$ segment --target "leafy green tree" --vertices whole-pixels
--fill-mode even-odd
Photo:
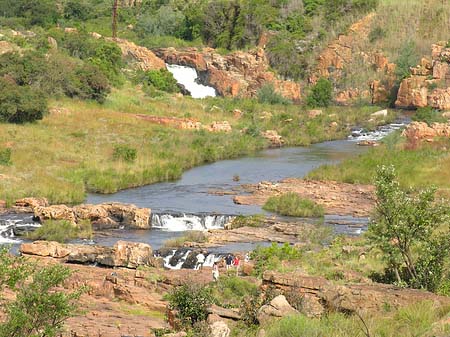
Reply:
[[[40,92],[28,86],[19,86],[0,78],[0,122],[19,123],[32,122],[43,118],[47,111],[47,102],[45,96]]]
[[[330,81],[324,78],[320,78],[316,84],[312,88],[310,93],[307,98],[307,102],[308,106],[315,107],[327,107],[330,105],[332,98],[332,85]]]
[[[377,201],[375,216],[369,227],[368,236],[371,243],[382,251],[385,260],[387,264],[387,271],[393,272],[397,283],[417,288],[424,288],[434,292],[442,282],[445,272],[444,266],[450,255],[450,234],[448,209],[435,199],[435,188],[429,188],[416,193],[401,190],[394,167],[390,166],[383,166],[378,169],[375,185]]]
[[[76,301],[84,289],[65,293],[54,289],[62,286],[64,282],[70,275],[69,269],[59,264],[41,268],[22,257],[11,256],[3,247],[0,251],[0,290],[7,287],[16,293],[16,298],[2,305],[7,319],[0,324],[0,336],[9,337],[57,337],[62,330],[65,320],[74,314],[77,309]]]
[[[399,55],[396,61],[396,66],[395,73],[399,81],[409,76],[411,72],[410,68],[417,65],[418,61],[419,61],[419,57],[416,51],[416,46],[413,40],[408,42],[404,43],[400,50]]]

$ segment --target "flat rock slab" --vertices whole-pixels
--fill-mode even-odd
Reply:
[[[256,185],[246,186],[246,190],[251,194],[236,196],[233,200],[236,204],[249,205],[263,205],[271,196],[278,196],[286,193],[293,192],[298,194],[303,198],[311,199],[324,207],[327,214],[342,215],[349,215],[357,217],[364,217],[369,216],[375,204],[374,186],[368,185],[341,183],[333,181],[320,181],[289,178],[276,183],[268,182],[261,182]]]

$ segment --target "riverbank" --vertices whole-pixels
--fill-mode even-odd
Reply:
[[[59,203],[75,204],[84,201],[87,192],[112,193],[119,190],[179,178],[184,171],[195,166],[223,159],[243,156],[274,145],[263,136],[266,130],[275,130],[286,146],[302,146],[327,140],[344,138],[350,131],[350,126],[359,125],[370,127],[387,121],[370,117],[377,107],[331,107],[314,116],[303,107],[292,105],[272,105],[260,104],[253,100],[237,100],[218,98],[195,100],[187,97],[169,96],[150,98],[137,88],[126,85],[122,89],[114,91],[104,105],[67,99],[51,102],[50,114],[41,121],[26,125],[0,124],[0,145],[11,150],[11,159],[7,166],[3,166],[0,178],[0,195],[10,204],[16,199],[29,196],[46,197],[52,204]],[[231,128],[228,132],[210,132],[206,130],[184,129],[156,124],[144,120],[136,115],[183,118],[197,121],[207,126],[217,122],[227,121]],[[393,113],[386,118],[392,120]]]

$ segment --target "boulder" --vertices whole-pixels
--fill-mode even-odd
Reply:
[[[449,87],[445,89],[437,89],[432,92],[427,98],[428,102],[428,105],[436,109],[442,110],[446,110],[450,109],[450,87]]]
[[[231,125],[230,125],[228,121],[224,121],[220,122],[215,121],[207,127],[207,130],[211,132],[223,132],[228,133],[232,131]]]
[[[374,118],[379,117],[387,117],[388,115],[388,111],[389,110],[386,109],[382,110],[372,113],[370,116]]]
[[[279,147],[283,145],[284,143],[284,141],[281,135],[280,136],[276,130],[267,130],[263,132],[261,132],[261,136],[265,138],[271,142],[271,146],[275,147]]]
[[[30,197],[29,198],[25,198],[19,199],[15,201],[15,206],[18,207],[29,207],[33,209],[37,207],[45,207],[49,206],[48,200],[46,198],[42,198]]]
[[[72,208],[65,205],[53,205],[48,207],[42,206],[38,206],[34,208],[34,215],[39,221],[52,220],[62,220],[70,222],[74,227],[76,224],[76,218]]]
[[[7,208],[7,204],[5,200],[0,200],[0,210],[5,209]]]
[[[261,307],[258,312],[257,318],[261,325],[269,322],[274,318],[280,318],[292,315],[298,314],[298,311],[296,310],[289,304],[284,295],[279,295],[274,298],[270,303]]]
[[[66,248],[65,246],[53,241],[36,241],[32,243],[23,243],[20,247],[20,251],[22,254],[56,258],[64,258],[68,257],[72,250]]]
[[[235,320],[239,320],[241,317],[239,310],[235,309],[225,308],[215,305],[211,305],[211,306],[207,308],[207,312],[212,315],[216,315],[222,318]]]
[[[151,70],[166,69],[164,61],[156,56],[152,51],[144,47],[139,46],[132,42],[124,39],[106,39],[116,43],[121,48],[123,58],[137,69],[145,71]]]
[[[122,267],[135,269],[139,266],[151,266],[153,255],[152,249],[150,245],[142,243],[119,241],[112,247],[93,245],[71,244],[62,244],[50,241],[35,241],[35,242],[22,244],[20,248],[21,253],[25,255],[31,255],[61,259],[71,263],[92,264],[96,263],[100,265],[111,267]]]
[[[210,325],[210,331],[211,329],[210,337],[229,337],[231,332],[231,331],[227,324],[223,321],[216,321]]]
[[[313,110],[309,110],[308,113],[308,117],[310,118],[314,118],[323,114],[322,110],[315,109]]]
[[[427,95],[428,97],[428,91],[427,76],[412,76],[405,79],[401,82],[397,96],[397,99],[395,103],[396,107],[402,108],[406,108],[423,107],[427,106],[428,102]]]
[[[47,40],[49,44],[51,49],[56,50],[58,49],[58,45],[56,40],[52,37],[49,36],[47,39]]]
[[[114,245],[114,264],[117,266],[123,266],[129,268],[136,268],[141,265],[150,265],[150,260],[153,254],[151,246],[147,244],[143,243],[138,243],[119,241]]]
[[[450,123],[434,123],[430,126],[424,122],[411,122],[405,129],[402,134],[402,135],[406,137],[411,144],[418,140],[432,140],[436,137],[443,137],[450,138]]]

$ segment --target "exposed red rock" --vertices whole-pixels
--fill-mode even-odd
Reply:
[[[269,64],[263,49],[261,48],[247,52],[238,51],[227,55],[221,55],[211,48],[205,48],[201,50],[194,48],[190,48],[179,50],[172,48],[159,49],[154,52],[169,64],[175,64],[193,67],[199,72],[201,77],[205,79],[207,83],[214,87],[220,95],[228,97],[255,97],[259,89],[265,84],[272,83],[276,91],[285,97],[296,101],[300,99],[300,85],[296,82],[278,79],[273,72],[269,71]]]
[[[446,123],[434,123],[430,126],[424,122],[411,122],[403,132],[402,135],[406,137],[409,143],[414,143],[418,141],[424,140],[431,141],[436,137],[443,137],[450,138],[450,123],[444,124]]]
[[[250,195],[242,195],[234,197],[234,202],[238,204],[249,205],[263,205],[269,197],[279,195],[290,192],[298,193],[301,197],[311,199],[324,207],[327,214],[365,216],[369,215],[375,204],[374,193],[374,187],[371,185],[349,184],[330,181],[319,181],[288,178],[276,183],[266,182],[262,182],[257,185],[253,185],[249,187]]]
[[[124,39],[109,39],[108,40],[116,43],[121,49],[123,57],[130,63],[134,64],[135,68],[145,71],[152,70],[165,69],[165,65],[164,61],[159,58],[150,50],[144,47],[139,46],[134,43]]]

